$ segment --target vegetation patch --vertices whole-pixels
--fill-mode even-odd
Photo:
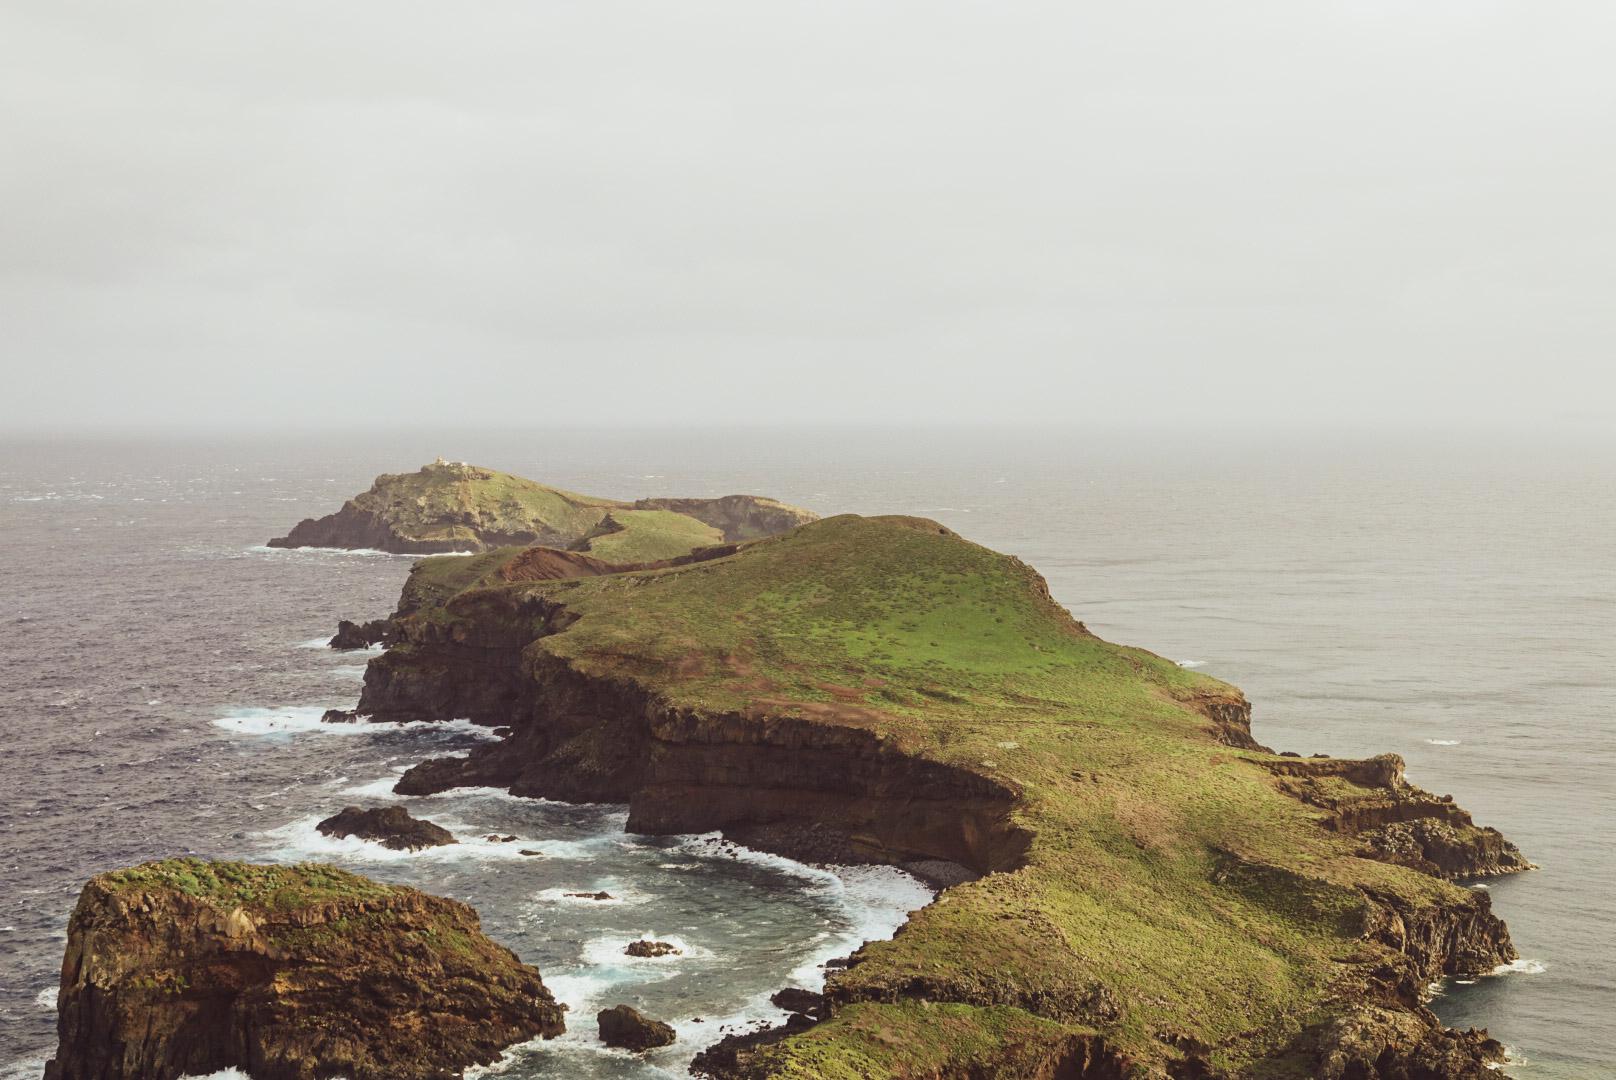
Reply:
[[[115,892],[138,890],[168,890],[227,906],[252,906],[283,911],[335,900],[367,900],[391,897],[396,889],[326,864],[306,863],[287,866],[275,866],[230,862],[218,862],[192,857],[158,861],[100,875],[97,880]]]

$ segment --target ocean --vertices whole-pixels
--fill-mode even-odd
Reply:
[[[412,560],[383,554],[268,550],[263,543],[305,517],[329,513],[383,471],[409,471],[442,454],[603,496],[766,494],[822,512],[921,514],[1040,569],[1056,597],[1102,637],[1147,648],[1240,686],[1254,703],[1254,734],[1275,749],[1353,756],[1399,752],[1414,783],[1447,794],[1514,840],[1541,869],[1488,884],[1524,959],[1507,972],[1443,988],[1432,1006],[1450,1025],[1487,1027],[1512,1050],[1511,1074],[1530,1080],[1592,1080],[1616,1075],[1616,944],[1608,932],[1616,872],[1608,830],[1616,827],[1616,437],[1465,433],[753,430],[454,432],[3,440],[0,453],[0,724],[0,1078],[36,1076],[54,1045],[54,999],[68,915],[83,880],[99,870],[181,853],[260,860],[318,859],[473,902],[490,934],[536,965],[570,1011],[567,1037],[511,1055],[503,1076],[678,1077],[702,1043],[778,1016],[765,997],[784,984],[816,984],[823,961],[893,931],[930,893],[890,868],[826,870],[727,848],[711,838],[624,835],[624,807],[524,800],[477,789],[406,801],[412,811],[455,830],[460,846],[408,856],[317,835],[313,823],[350,803],[381,804],[402,768],[485,737],[465,724],[321,728],[319,712],[355,702],[366,656],[321,648],[339,619],[387,615]],[[680,1042],[641,1060],[596,1044],[593,1011],[622,1000],[675,1024]],[[676,942],[681,956],[637,961],[621,948],[642,934]],[[581,901],[563,894],[598,889],[613,901]]]

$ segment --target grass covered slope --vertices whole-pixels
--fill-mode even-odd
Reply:
[[[648,499],[632,504],[565,491],[495,470],[439,460],[413,473],[380,475],[369,490],[349,500],[338,512],[319,519],[304,519],[287,536],[269,540],[270,547],[372,548],[406,555],[483,551],[502,546],[540,545],[582,550],[611,563],[639,563],[675,558],[701,547],[776,534],[817,518],[813,513],[770,499],[747,495],[681,499]]]
[[[1020,561],[974,545],[926,519],[841,517],[749,544],[725,558],[667,569],[554,581],[506,583],[467,567],[451,571],[465,588],[415,617],[437,634],[538,610],[523,663],[533,673],[558,665],[601,686],[633,687],[656,703],[659,742],[638,774],[651,786],[688,744],[733,741],[722,784],[744,768],[744,748],[769,742],[783,723],[810,726],[798,746],[835,745],[840,733],[859,733],[856,754],[883,760],[876,783],[901,789],[899,761],[930,763],[1010,795],[1004,829],[975,837],[970,860],[984,876],[946,890],[892,941],[869,944],[826,987],[834,1015],[813,1027],[748,1050],[725,1075],[811,1078],[989,1076],[1343,1076],[1363,1060],[1419,1065],[1435,1076],[1477,1076],[1497,1044],[1449,1039],[1416,1001],[1423,985],[1446,972],[1484,970],[1515,955],[1484,895],[1376,857],[1357,831],[1436,814],[1462,839],[1478,832],[1460,812],[1407,786],[1393,765],[1339,768],[1271,754],[1250,741],[1240,692],[1147,652],[1098,640],[1050,598],[1041,576]],[[431,646],[407,627],[394,666]],[[1334,802],[1308,801],[1315,782]],[[923,835],[904,854],[927,854]],[[760,788],[786,782],[761,774]]]
[[[645,563],[677,558],[700,548],[721,545],[725,537],[719,529],[686,515],[667,510],[629,510],[615,509],[610,511],[590,533],[574,545],[574,549],[613,564]]]
[[[288,536],[269,541],[271,546],[368,547],[405,554],[479,550],[498,545],[539,543],[566,546],[593,529],[617,502],[580,495],[493,470],[440,460],[413,473],[380,475],[369,490],[348,501],[335,515],[302,521]]]

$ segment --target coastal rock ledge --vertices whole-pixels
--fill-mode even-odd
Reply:
[[[175,859],[98,875],[87,884],[71,917],[59,998],[59,1047],[44,1071],[46,1080],[167,1080],[237,1067],[258,1080],[310,1080],[341,1075],[356,1080],[447,1080],[471,1065],[491,1063],[507,1045],[563,1032],[563,1011],[543,985],[538,971],[480,933],[477,913],[465,904],[314,864],[285,867]]]

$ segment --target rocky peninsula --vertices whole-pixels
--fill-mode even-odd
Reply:
[[[269,547],[317,547],[378,550],[402,554],[478,552],[504,546],[542,545],[581,552],[607,563],[636,563],[676,557],[704,547],[754,539],[779,533],[816,518],[811,512],[758,496],[734,495],[708,499],[649,499],[627,502],[577,494],[490,469],[440,459],[414,473],[380,475],[369,490],[350,499],[333,515],[301,521],[288,535],[268,540]]]
[[[1454,879],[1526,868],[1516,849],[1451,803],[1408,784],[1396,756],[1350,761],[1275,754],[1251,737],[1248,704],[1237,689],[1143,651],[1101,641],[1053,600],[1037,572],[922,518],[840,516],[680,562],[616,571],[541,548],[499,550],[471,559],[425,559],[411,576],[389,630],[390,649],[370,662],[358,713],[377,720],[470,718],[511,732],[467,756],[423,762],[401,778],[400,793],[427,793],[461,785],[495,785],[524,796],[628,802],[629,829],[652,834],[721,830],[748,845],[808,859],[897,863],[953,883],[890,941],[869,943],[828,978],[821,1006],[781,1030],[714,1047],[697,1064],[717,1077],[1481,1078],[1503,1053],[1484,1033],[1446,1032],[1421,1002],[1432,980],[1493,969],[1516,954],[1486,895]]]
[[[58,1005],[59,1046],[45,1080],[173,1080],[237,1067],[258,1080],[309,1080],[340,1075],[359,1080],[449,1080],[469,1065],[490,1063],[510,1044],[563,1032],[563,1014],[534,969],[482,934],[476,913],[464,904],[319,865],[263,866],[189,858],[165,861],[98,875],[86,885],[70,920]]]

